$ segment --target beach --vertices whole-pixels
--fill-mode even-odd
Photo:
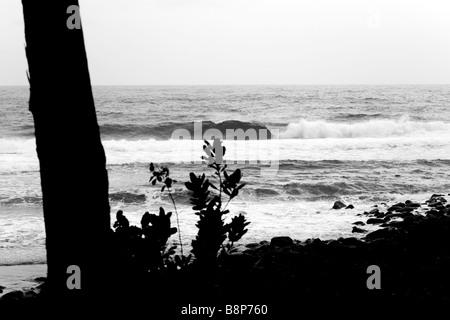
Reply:
[[[30,265],[20,265],[4,266],[0,266],[0,272],[2,281],[0,284],[1,287],[3,287],[0,297],[12,291],[21,290],[29,290],[36,287],[43,282],[46,276],[47,268],[46,264],[34,264]]]

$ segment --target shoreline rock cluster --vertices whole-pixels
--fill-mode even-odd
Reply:
[[[380,228],[367,234],[362,238],[351,237],[323,241],[317,238],[304,241],[294,240],[288,237],[275,237],[268,241],[247,244],[235,253],[222,257],[216,270],[206,270],[188,269],[171,279],[159,279],[151,284],[143,282],[133,289],[132,300],[171,296],[171,304],[179,305],[201,301],[232,303],[248,303],[271,304],[279,311],[294,300],[305,305],[316,303],[369,303],[376,305],[437,302],[450,303],[450,277],[447,272],[450,268],[450,207],[444,195],[435,194],[422,204],[408,201],[390,206],[383,204],[375,206],[373,210],[357,215],[366,218],[365,222],[361,220],[353,224],[362,231],[366,224],[376,224]],[[369,290],[366,283],[369,276],[367,270],[370,265],[377,265],[381,271],[381,290]],[[0,304],[23,299],[27,294],[10,293],[0,298]]]

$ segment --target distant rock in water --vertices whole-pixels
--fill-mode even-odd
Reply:
[[[332,209],[341,209],[347,206],[344,203],[340,201],[336,201],[333,206]]]
[[[349,205],[344,209],[354,209],[354,207],[351,203],[350,205]]]

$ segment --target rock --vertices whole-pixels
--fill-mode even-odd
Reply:
[[[363,233],[367,232],[366,230],[359,228],[355,226],[354,228],[353,226],[352,233]]]
[[[347,209],[354,209],[354,206],[351,204],[346,207],[344,208]]]
[[[270,246],[273,247],[285,247],[293,245],[294,242],[293,241],[290,237],[286,237],[280,236],[282,237],[275,237],[271,239]]]
[[[368,234],[364,237],[367,240],[372,241],[378,239],[389,239],[398,234],[398,232],[396,228],[389,227],[387,228],[376,230]]]
[[[399,209],[406,207],[405,203],[398,203],[394,205],[387,209],[389,211],[397,211]]]
[[[386,222],[382,219],[376,218],[370,218],[367,220],[367,224],[378,224]]]
[[[415,203],[410,200],[406,200],[405,203],[405,204],[407,207],[416,208],[422,206],[418,203]]]
[[[40,283],[42,283],[46,281],[46,277],[37,277],[39,278],[35,278],[34,281]]]
[[[361,245],[362,242],[356,238],[354,237],[350,237],[348,238],[340,238],[338,239],[341,244],[347,246],[356,246],[354,247]],[[363,232],[367,232],[365,230],[361,229],[359,229],[363,231]]]
[[[374,216],[377,218],[383,218],[385,215],[385,213],[383,212],[377,212]]]
[[[434,218],[438,217],[442,215],[439,211],[433,209],[431,210],[426,212],[426,217],[429,218]]]
[[[431,202],[427,205],[430,207],[434,207],[438,209],[445,206],[443,204],[442,202]]]
[[[409,216],[405,217],[403,222],[406,224],[410,225],[415,223],[415,217],[413,216]]]
[[[340,201],[336,201],[333,206],[332,209],[341,209],[347,206],[344,203]]]
[[[250,243],[244,246],[247,248],[250,249],[255,249],[260,247],[260,244],[258,243]]]
[[[365,223],[361,221],[358,221],[353,223],[354,225],[363,226],[365,225]]]
[[[405,207],[403,208],[398,208],[393,211],[398,212],[402,213],[405,212],[410,212],[414,210],[414,208],[412,207]]]
[[[20,300],[24,298],[24,292],[16,290],[7,293],[0,298],[0,301],[4,302],[8,301],[8,302],[12,301],[16,301]]]
[[[373,209],[368,213],[371,215],[377,215],[375,214],[379,213],[379,209]]]

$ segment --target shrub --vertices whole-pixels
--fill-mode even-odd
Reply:
[[[194,173],[190,173],[190,181],[185,183],[186,188],[192,191],[191,202],[196,213],[199,217],[199,221],[196,225],[199,230],[197,236],[192,242],[193,252],[199,264],[206,266],[216,266],[219,254],[227,254],[232,249],[234,242],[238,241],[248,230],[244,228],[249,224],[242,214],[233,218],[230,223],[224,224],[224,216],[230,212],[226,208],[230,201],[239,194],[239,190],[245,186],[245,183],[239,184],[242,177],[240,169],[235,170],[230,176],[226,171],[227,165],[223,163],[223,157],[227,149],[222,146],[219,139],[216,138],[212,146],[206,139],[203,148],[206,154],[202,159],[209,161],[208,167],[215,169],[214,176],[218,181],[217,185],[213,184],[203,175],[197,177]],[[224,193],[228,198],[227,203],[223,206]],[[210,187],[218,192],[218,194],[211,194]],[[228,238],[228,242],[225,246],[223,242]]]
[[[189,181],[185,183],[186,188],[192,192],[191,197],[192,208],[199,217],[197,225],[198,233],[192,244],[192,251],[199,266],[212,267],[219,265],[217,260],[220,255],[227,255],[232,249],[235,242],[240,240],[246,233],[249,223],[243,215],[233,217],[229,223],[224,223],[224,216],[230,212],[226,208],[232,199],[238,195],[240,189],[244,187],[245,183],[240,183],[242,176],[240,169],[235,170],[230,176],[226,171],[227,165],[222,163],[226,149],[221,144],[221,140],[215,139],[213,146],[206,140],[203,149],[208,157],[201,157],[209,162],[208,167],[215,169],[214,176],[218,181],[217,185],[210,182],[204,174],[197,176],[191,172]],[[177,228],[171,226],[171,220],[172,212],[165,213],[164,209],[160,206],[158,215],[145,212],[141,220],[141,227],[130,226],[129,222],[121,210],[117,212],[114,226],[117,242],[121,250],[122,260],[145,273],[149,272],[153,274],[179,270],[188,265],[192,256],[184,256],[179,224],[178,212],[171,188],[177,181],[170,178],[169,168],[151,163],[149,169],[152,174],[149,181],[153,186],[157,183],[162,183],[161,192],[167,191],[173,204],[177,221]],[[181,255],[175,255],[177,246],[174,245],[167,249],[168,238],[178,232]],[[227,199],[226,205],[222,205],[226,194]],[[228,243],[223,243],[228,237]],[[210,188],[216,191],[211,192]]]

